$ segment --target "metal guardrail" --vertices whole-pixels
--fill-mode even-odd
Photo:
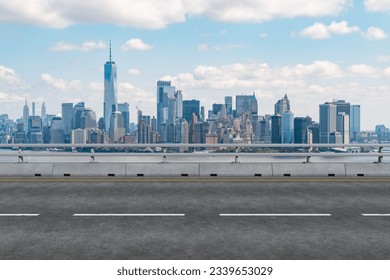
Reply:
[[[15,154],[5,153],[0,151],[0,157],[4,157],[17,156],[18,162],[23,163],[26,156],[32,157],[36,156],[45,157],[66,157],[85,156],[89,157],[90,162],[96,162],[96,156],[102,157],[117,156],[128,156],[135,155],[148,157],[151,156],[161,155],[163,162],[168,162],[168,156],[181,157],[186,157],[190,156],[199,157],[211,156],[230,157],[234,157],[234,162],[239,162],[239,157],[243,155],[251,157],[265,157],[269,156],[276,157],[304,157],[306,162],[310,162],[312,157],[377,157],[377,162],[382,164],[384,156],[390,156],[390,153],[383,152],[385,148],[390,148],[390,144],[293,144],[182,144],[162,143],[160,144],[0,144],[0,148],[15,150]],[[102,152],[96,153],[95,149],[140,149],[153,148],[160,151],[151,153],[137,152],[120,152],[112,153]],[[319,152],[318,149],[331,149],[334,148],[357,148],[363,150],[369,149],[376,152],[343,153]],[[47,153],[37,153],[29,151],[28,149],[56,149],[88,149],[91,151],[76,153],[71,152]],[[271,149],[269,148],[280,149],[300,149],[300,151],[266,152],[242,152],[242,149]],[[178,149],[182,148],[187,149],[191,148],[196,149],[208,149],[208,152],[202,153],[174,152],[168,152],[173,148]],[[220,152],[230,148],[235,152]]]

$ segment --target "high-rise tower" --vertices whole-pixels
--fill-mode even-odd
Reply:
[[[46,123],[46,106],[44,101],[41,108],[41,118],[44,124]]]
[[[23,108],[23,120],[24,132],[27,133],[28,129],[28,124],[29,112],[29,108],[27,104],[27,100],[25,100],[25,104]]]
[[[103,107],[105,127],[106,134],[108,134],[110,130],[110,121],[112,113],[113,112],[117,111],[117,68],[115,62],[111,58],[111,43],[110,41],[109,61],[106,62],[104,66],[104,109]]]

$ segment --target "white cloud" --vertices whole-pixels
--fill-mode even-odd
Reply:
[[[196,1],[182,0],[145,0],[141,1],[133,0],[126,1],[120,0],[101,0],[89,1],[69,0],[65,1],[47,0],[14,0],[0,2],[0,21],[33,24],[53,28],[64,28],[76,23],[110,23],[128,26],[152,29],[165,28],[168,24],[186,21],[187,16],[207,16],[213,20],[229,22],[263,22],[281,18],[306,17],[313,17],[337,15],[351,5],[352,0],[337,0],[317,1],[297,0],[293,1],[287,0],[247,0],[237,1],[215,0],[200,0]]]
[[[262,33],[258,36],[262,39],[263,39],[267,37],[269,35],[266,33]]]
[[[232,45],[220,46],[213,46],[213,49],[216,51],[228,51],[228,50],[244,48],[244,45],[236,44],[230,44]]]
[[[308,37],[314,39],[326,39],[330,38],[334,35],[342,35],[357,32],[360,30],[358,26],[349,26],[347,21],[335,22],[335,21],[330,24],[331,25],[326,26],[325,24],[321,23],[316,23],[311,26],[307,27],[300,31],[296,33],[295,34],[302,37]]]
[[[390,9],[390,1],[386,0],[365,0],[364,3],[367,10],[374,12],[382,12],[387,10],[388,12]]]
[[[221,0],[209,1],[205,0],[203,1],[192,1],[192,13],[205,14],[214,20],[230,22],[263,22],[279,18],[289,18],[305,16],[306,17],[315,17],[329,15],[334,15],[338,14],[350,5],[351,1],[347,0],[310,1],[302,0],[288,1],[290,0],[275,0],[271,1],[267,0],[253,0],[231,1]]]
[[[50,86],[65,92],[71,90],[80,90],[82,87],[82,82],[78,80],[73,80],[69,82],[66,81],[62,79],[56,78],[55,78],[51,75],[47,73],[41,75],[41,79],[47,84]]]
[[[87,52],[97,50],[103,50],[106,48],[106,44],[104,42],[100,40],[101,41],[88,41],[81,44],[82,45],[69,44],[62,41],[58,42],[53,46],[49,49],[54,52],[71,51],[82,51]]]
[[[198,47],[198,51],[204,52],[208,51],[208,45],[206,44],[199,44]]]
[[[390,67],[388,67],[383,70],[383,71],[386,76],[390,77]]]
[[[362,33],[362,35],[366,38],[370,40],[379,40],[383,39],[387,37],[386,33],[381,29],[376,27],[370,26],[367,31]]]
[[[152,46],[144,42],[140,39],[136,38],[138,39],[131,39],[125,42],[125,43],[122,47],[123,50],[127,51],[131,49],[142,51],[146,51],[152,49]]]
[[[130,75],[133,76],[138,76],[140,75],[140,71],[138,69],[132,68],[133,69],[130,69],[126,72]]]
[[[244,48],[246,46],[238,44],[234,44],[222,46],[217,46],[219,45],[214,46],[210,46],[210,47],[206,44],[199,44],[197,49],[199,50],[197,51],[204,52],[208,51],[211,49],[215,51],[220,51],[218,52],[226,51],[234,49]]]
[[[370,77],[373,78],[378,77],[379,73],[379,71],[373,67],[369,65],[365,64],[356,64],[358,65],[353,65],[348,68],[349,71],[354,74],[358,75],[362,75],[366,77]]]
[[[0,81],[9,84],[16,84],[20,83],[20,78],[18,77],[13,69],[5,67],[1,65],[0,66]]]
[[[316,61],[311,64],[299,64],[295,66],[295,67],[291,69],[294,74],[294,76],[303,77],[312,76],[328,78],[338,78],[343,76],[343,72],[342,71],[338,65],[332,62],[328,61]]]
[[[24,99],[23,97],[13,94],[6,93],[2,92],[0,92],[0,101],[2,104],[15,103],[23,101]]]
[[[342,77],[344,73],[337,64],[327,61],[316,61],[311,64],[299,64],[295,66],[271,67],[267,64],[261,63],[251,63],[245,64],[241,63],[229,64],[220,66],[202,65],[197,66],[192,73],[181,73],[174,77],[166,77],[175,81],[180,86],[187,88],[235,89],[244,88],[251,90],[258,88],[277,86],[278,87],[302,86],[306,84],[304,79],[334,79]]]
[[[382,63],[386,63],[390,62],[390,55],[380,55],[376,57],[376,61]]]
[[[146,91],[131,84],[132,83],[125,82],[124,83],[120,83],[118,89],[118,97],[120,100],[129,101],[129,96],[131,96],[131,100],[136,100],[139,102],[150,103],[154,104],[155,100],[156,102],[156,97],[154,93]]]

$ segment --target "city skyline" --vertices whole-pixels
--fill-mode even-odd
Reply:
[[[21,118],[25,101],[34,102],[39,106],[45,101],[48,114],[61,114],[61,104],[68,102],[76,104],[81,101],[96,111],[97,118],[103,116],[103,65],[108,57],[109,40],[113,40],[113,60],[118,64],[118,103],[130,103],[131,121],[137,120],[136,106],[148,115],[156,115],[156,81],[168,80],[182,92],[184,100],[198,99],[204,108],[211,108],[213,103],[223,103],[225,96],[256,93],[259,115],[273,114],[275,102],[287,94],[294,104],[293,111],[295,116],[308,116],[319,122],[318,104],[336,99],[344,99],[351,103],[361,105],[361,130],[373,130],[377,124],[390,125],[390,114],[385,105],[390,102],[390,81],[389,4],[382,1],[367,0],[362,3],[357,1],[335,0],[310,5],[297,1],[292,9],[290,1],[248,1],[243,5],[213,1],[200,1],[196,4],[190,4],[185,1],[171,1],[165,6],[154,1],[128,2],[132,11],[119,6],[117,1],[101,1],[99,5],[82,7],[83,13],[71,12],[82,9],[75,1],[69,1],[64,6],[48,0],[46,4],[35,1],[27,5],[21,1],[14,1],[13,7],[5,2],[0,4],[0,33],[2,37],[0,62],[0,113],[9,114],[12,119]],[[150,9],[146,13],[143,5],[147,5]],[[34,9],[35,13],[29,14],[25,11]]]

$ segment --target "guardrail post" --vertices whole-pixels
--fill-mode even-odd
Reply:
[[[306,163],[310,163],[311,161],[311,156],[306,156]],[[308,153],[311,153],[312,149],[311,147],[308,147],[307,150]]]
[[[94,150],[95,149],[91,148],[91,156],[90,163],[95,163],[96,162],[95,159]]]
[[[24,161],[22,153],[22,149],[20,148],[18,148],[18,163],[23,163]]]
[[[235,158],[234,163],[239,163],[238,156],[239,155],[235,155]],[[235,147],[235,152],[238,153],[239,153],[240,150],[239,147]]]
[[[164,152],[163,158],[161,163],[167,163],[168,162],[167,159],[166,155],[167,151],[167,148],[165,147],[163,147],[163,154]]]
[[[383,162],[382,159],[383,161],[383,156],[381,155],[379,156],[378,157],[378,163],[382,163]],[[381,153],[383,152],[383,147],[379,147],[378,152]]]

